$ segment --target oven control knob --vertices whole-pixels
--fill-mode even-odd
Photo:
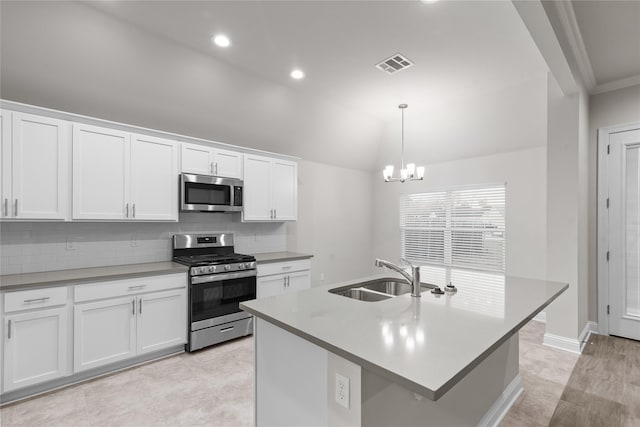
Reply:
[[[213,267],[211,266],[210,266],[206,267],[207,274],[208,273],[212,273],[213,271]]]
[[[228,264],[224,266],[225,270],[230,270],[231,268],[232,267]]]
[[[238,269],[243,269],[245,268],[245,264],[244,263],[240,263],[239,265],[238,263]]]

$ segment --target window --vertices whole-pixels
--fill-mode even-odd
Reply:
[[[456,189],[436,192],[402,195],[400,202],[401,251],[403,258],[417,265],[438,265],[505,272],[505,184],[491,187]]]

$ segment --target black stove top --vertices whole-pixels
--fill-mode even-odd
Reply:
[[[234,253],[229,254],[209,254],[186,256],[174,256],[173,261],[184,265],[191,266],[217,265],[221,264],[238,263],[250,262],[255,261],[255,257],[248,255]]]

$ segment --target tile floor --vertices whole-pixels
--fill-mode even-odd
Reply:
[[[59,426],[72,427],[135,426],[251,426],[253,421],[253,337],[248,337],[191,354],[182,354],[0,408],[0,423],[1,427],[18,426]],[[586,391],[600,383],[605,385],[601,393],[618,393],[614,389],[621,378],[629,379],[620,386],[626,391],[619,398],[640,401],[640,342],[635,350],[615,369],[603,369],[597,357],[610,346],[613,359],[620,361],[619,350],[621,345],[619,339],[592,335],[593,340],[612,339],[603,346],[589,344],[579,362],[578,355],[543,346],[544,323],[530,322],[520,332],[520,369],[525,391],[518,399],[501,423],[501,427],[530,427],[553,425],[594,425],[591,411],[620,410],[614,403],[600,402],[599,406],[581,399]],[[621,424],[599,424],[604,425],[638,426],[636,417],[640,417],[640,407],[631,405],[619,413],[630,415],[626,418],[620,417]],[[575,375],[574,366],[583,367],[582,372],[595,373],[594,381],[588,382],[583,375]]]

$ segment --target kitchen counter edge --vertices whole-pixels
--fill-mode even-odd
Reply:
[[[99,267],[41,272],[7,275],[0,276],[0,292],[19,290],[43,288],[88,283],[140,277],[188,272],[188,267],[171,261],[161,262]]]
[[[256,258],[256,262],[260,264],[274,263],[279,262],[299,260],[305,259],[309,259],[313,257],[313,255],[301,253],[284,251],[280,252],[275,252],[252,254]]]

